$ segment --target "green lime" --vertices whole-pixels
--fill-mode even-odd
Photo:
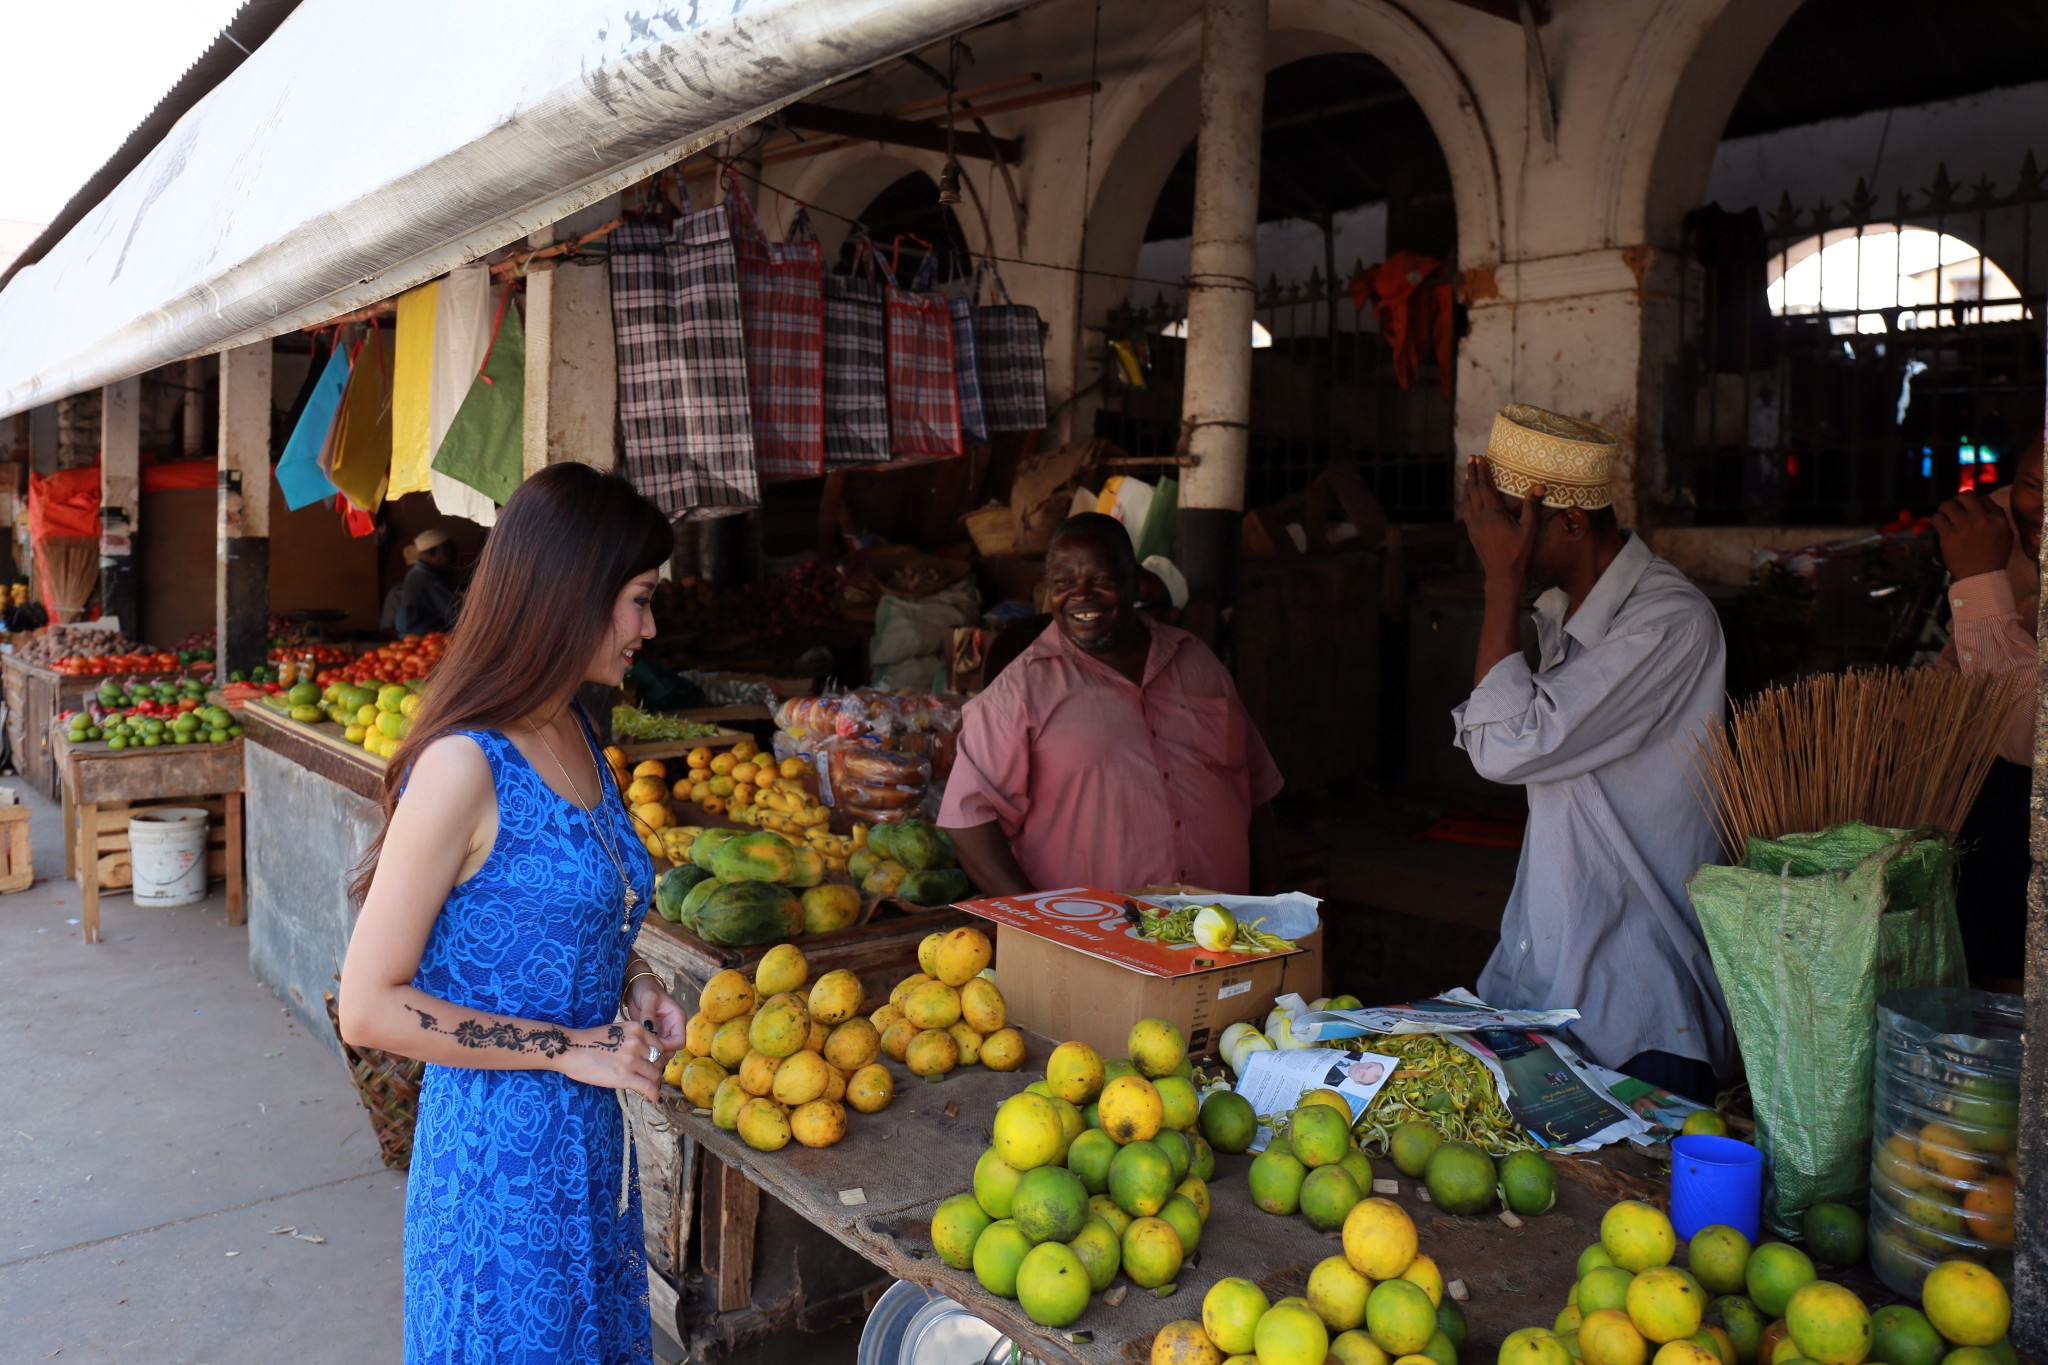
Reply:
[[[1501,1161],[1498,1171],[1498,1187],[1504,1206],[1518,1215],[1533,1216],[1548,1212],[1556,1203],[1560,1186],[1555,1168],[1547,1158],[1535,1151],[1519,1151],[1510,1154]]]
[[[1165,1127],[1150,1140],[1167,1158],[1172,1168],[1174,1181],[1177,1182],[1189,1173],[1192,1161],[1192,1148],[1185,1134],[1169,1127]]]
[[[1023,1259],[1015,1277],[1016,1297],[1028,1316],[1036,1323],[1052,1327],[1064,1327],[1080,1317],[1088,1305],[1093,1285],[1088,1270],[1078,1255],[1063,1242],[1049,1241],[1033,1247]]]
[[[1424,1177],[1432,1202],[1447,1213],[1461,1216],[1477,1213],[1493,1202],[1498,1181],[1493,1160],[1476,1146],[1461,1141],[1442,1144],[1431,1156],[1425,1168]]]
[[[1388,1140],[1388,1155],[1398,1169],[1412,1179],[1423,1179],[1430,1156],[1443,1144],[1444,1138],[1431,1124],[1417,1120],[1408,1120],[1397,1126]]]
[[[1757,1353],[1764,1330],[1770,1321],[1753,1302],[1739,1294],[1726,1294],[1711,1300],[1702,1320],[1707,1326],[1719,1326],[1727,1333],[1735,1349],[1738,1365],[1756,1365]],[[1890,1357],[1883,1357],[1885,1365],[1936,1365],[1935,1361],[1895,1361]]]
[[[1434,1303],[1421,1287],[1402,1278],[1377,1283],[1368,1297],[1366,1311],[1366,1328],[1376,1343],[1394,1357],[1420,1353],[1438,1331]]]
[[[978,1160],[973,1172],[972,1185],[977,1202],[994,1219],[1006,1219],[1011,1216],[1014,1194],[1023,1173],[1002,1160],[995,1148],[990,1147]]]
[[[1837,1269],[1846,1268],[1861,1263],[1865,1257],[1866,1235],[1864,1218],[1855,1208],[1839,1203],[1822,1203],[1810,1207],[1804,1215],[1802,1229],[1809,1255],[1819,1262]]]
[[[1578,1279],[1583,1280],[1592,1269],[1599,1266],[1611,1266],[1615,1264],[1611,1255],[1602,1243],[1597,1242],[1583,1249],[1578,1259],[1576,1273]]]
[[[1087,1269],[1091,1287],[1096,1293],[1106,1290],[1117,1274],[1121,1263],[1121,1233],[1101,1217],[1092,1212],[1081,1230],[1068,1245]]]
[[[934,1212],[931,1229],[932,1242],[941,1259],[954,1269],[971,1269],[974,1244],[993,1221],[981,1207],[973,1195],[964,1193],[952,1196],[942,1202]]]
[[[1217,1152],[1238,1153],[1247,1149],[1256,1135],[1258,1125],[1255,1111],[1250,1103],[1242,1096],[1230,1091],[1217,1091],[1206,1097],[1200,1107],[1198,1123],[1202,1135]]]
[[[1186,1195],[1175,1193],[1169,1197],[1157,1216],[1170,1225],[1180,1237],[1184,1256],[1193,1256],[1197,1250],[1202,1236],[1203,1220],[1199,1209]]]
[[[1051,1242],[1064,1243],[1077,1235],[1086,1217],[1089,1192],[1078,1177],[1064,1167],[1044,1166],[1025,1173],[1015,1189],[1012,1218],[1034,1243]]]
[[[1628,1288],[1634,1277],[1632,1273],[1615,1266],[1594,1266],[1578,1284],[1577,1306],[1585,1316],[1603,1310],[1626,1311],[1626,1299]]]
[[[1068,1149],[1067,1168],[1077,1176],[1091,1195],[1104,1193],[1107,1189],[1110,1166],[1119,1149],[1113,1139],[1098,1129],[1090,1129],[1075,1138]]]
[[[1254,1202],[1267,1213],[1283,1215],[1292,1214],[1298,1209],[1301,1190],[1307,1174],[1307,1168],[1287,1150],[1275,1143],[1252,1162],[1247,1174],[1248,1186]]]
[[[1748,1238],[1738,1230],[1726,1225],[1716,1224],[1701,1228],[1688,1242],[1687,1266],[1710,1295],[1735,1295],[1744,1291],[1746,1267],[1752,1248]]]
[[[1448,1338],[1455,1349],[1462,1350],[1466,1342],[1467,1326],[1462,1309],[1456,1301],[1446,1296],[1437,1306],[1437,1316],[1439,1331]]]
[[[973,1270],[978,1281],[988,1293],[1007,1298],[1015,1297],[1019,1270],[1025,1258],[1033,1248],[1031,1240],[1013,1220],[1003,1219],[991,1224],[975,1242],[972,1259]]]
[[[1294,1111],[1290,1119],[1289,1146],[1294,1156],[1310,1169],[1338,1164],[1350,1148],[1350,1113],[1348,1106],[1343,1112],[1324,1104],[1303,1105]]]
[[[1745,1282],[1750,1300],[1771,1319],[1782,1318],[1792,1295],[1799,1287],[1817,1278],[1815,1267],[1806,1254],[1788,1243],[1769,1242],[1755,1248],[1745,1269]]]
[[[1158,1145],[1148,1140],[1138,1140],[1122,1146],[1111,1161],[1108,1178],[1108,1192],[1120,1208],[1133,1217],[1155,1216],[1170,1194],[1176,1182],[1169,1159]]]
[[[1879,1309],[1872,1315],[1870,1357],[1887,1365],[1938,1365],[1947,1348],[1946,1343],[1919,1309],[1908,1305],[1891,1305]]]
[[[1215,1151],[1200,1133],[1189,1135],[1192,1151],[1188,1174],[1205,1182],[1213,1178],[1215,1171]]]
[[[1354,1179],[1341,1165],[1320,1167],[1310,1171],[1301,1185],[1298,1200],[1300,1210],[1315,1229],[1326,1232],[1341,1228],[1346,1217],[1363,1196]]]

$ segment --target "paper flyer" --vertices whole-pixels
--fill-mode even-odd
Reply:
[[[1251,1053],[1245,1070],[1235,1088],[1262,1117],[1290,1112],[1305,1092],[1321,1088],[1334,1089],[1349,1102],[1354,1124],[1391,1078],[1398,1060],[1368,1052],[1318,1048],[1286,1051],[1262,1050]],[[1273,1135],[1263,1122],[1250,1148],[1262,1152]]]

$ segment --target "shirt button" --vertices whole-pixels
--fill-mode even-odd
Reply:
[[[1179,829],[1182,827],[1182,821],[1176,819],[1174,822],[1174,828]]]
[[[1974,654],[1966,651],[1962,656],[1965,662],[1974,662]]]
[[[1529,944],[1527,940],[1522,940],[1519,945],[1519,950],[1525,952],[1529,949]]]

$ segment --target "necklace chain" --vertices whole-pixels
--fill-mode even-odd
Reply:
[[[622,883],[624,913],[621,926],[622,932],[631,932],[631,914],[638,903],[639,897],[604,827],[605,821],[598,817],[604,801],[604,779],[602,771],[598,772],[598,796],[595,804],[587,807],[581,803],[579,789],[567,772],[566,767],[548,736],[543,733],[539,723],[531,725],[531,734],[540,739],[571,793],[570,803],[587,815],[600,848],[614,868]]]

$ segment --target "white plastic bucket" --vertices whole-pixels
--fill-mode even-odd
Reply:
[[[158,807],[136,812],[130,819],[128,829],[131,853],[134,903],[138,906],[167,908],[193,904],[205,897],[207,876],[206,854],[209,814],[204,808]]]

